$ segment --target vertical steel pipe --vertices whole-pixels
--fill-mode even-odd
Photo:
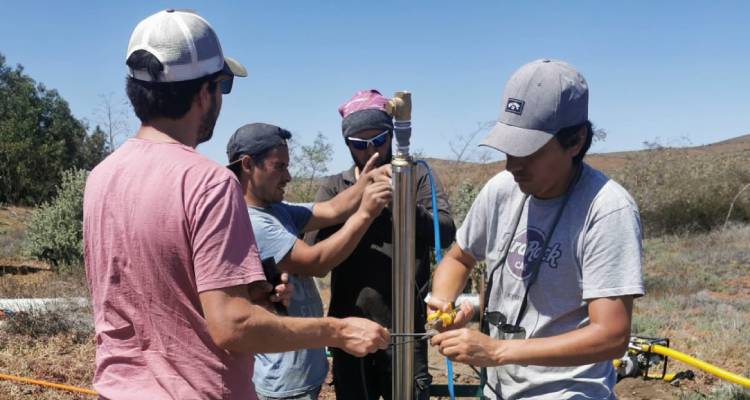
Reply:
[[[393,241],[392,278],[392,332],[414,332],[415,296],[415,222],[416,203],[415,166],[410,156],[398,154],[392,161],[394,190],[393,207]],[[412,400],[414,387],[414,345],[413,338],[405,337],[397,337],[392,348],[392,399],[397,400]]]

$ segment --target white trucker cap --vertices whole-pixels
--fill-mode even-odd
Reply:
[[[127,50],[126,61],[135,51],[144,50],[152,54],[163,64],[164,68],[154,80],[147,70],[136,70],[129,68],[129,76],[140,81],[176,82],[197,79],[217,72],[223,69],[229,74],[242,77],[247,76],[246,68],[235,60],[224,56],[217,35],[207,21],[192,11],[168,9],[152,15],[141,21],[132,32]]]

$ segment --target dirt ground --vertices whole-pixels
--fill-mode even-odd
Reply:
[[[682,394],[694,391],[695,384],[689,382],[680,387],[675,387],[660,381],[646,381],[639,379],[627,379],[618,383],[615,388],[615,392],[619,400],[670,400],[679,399]],[[433,383],[447,383],[446,367],[444,359],[434,348],[430,348],[429,357],[429,369],[433,377]],[[474,372],[466,365],[454,363],[454,382],[458,384],[478,384],[479,380]],[[332,379],[330,371],[320,395],[319,400],[336,400],[333,386],[330,385]],[[447,397],[433,397],[433,399],[447,399]]]

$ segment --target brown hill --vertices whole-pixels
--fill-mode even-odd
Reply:
[[[483,183],[495,174],[503,170],[505,165],[505,161],[494,162],[490,163],[458,162],[444,159],[426,158],[431,167],[436,170],[445,185],[449,190],[462,182],[469,182],[475,184]],[[687,156],[721,155],[727,153],[733,153],[739,151],[750,151],[750,133],[733,138],[706,145],[672,148]],[[650,149],[642,150],[592,154],[587,155],[586,162],[592,166],[609,174],[614,172],[626,166],[630,160],[646,154]]]

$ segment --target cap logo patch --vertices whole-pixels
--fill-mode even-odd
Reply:
[[[523,110],[525,102],[522,100],[520,100],[512,98],[508,98],[507,105],[506,103],[505,111],[519,115],[522,115]]]

